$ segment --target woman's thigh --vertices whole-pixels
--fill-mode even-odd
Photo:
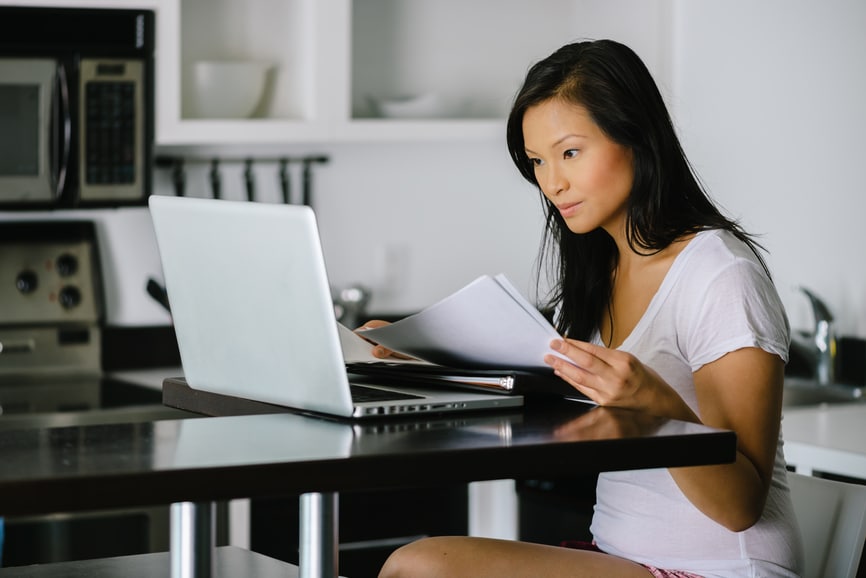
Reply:
[[[396,550],[387,560],[380,574],[380,578],[434,578],[533,577],[594,577],[651,578],[647,569],[631,561],[598,552],[581,550],[523,542],[471,537],[433,537],[419,540]]]

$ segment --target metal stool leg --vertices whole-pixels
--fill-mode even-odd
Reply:
[[[171,504],[171,541],[170,546],[171,578],[210,578],[214,573],[215,541],[215,504],[211,502],[194,503],[189,501]]]
[[[301,494],[300,501],[300,509],[299,578],[336,578],[338,574],[338,493],[316,493]]]

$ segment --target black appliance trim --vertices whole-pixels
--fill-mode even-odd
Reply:
[[[104,327],[101,334],[102,365],[105,372],[118,371],[128,369],[138,369],[148,367],[181,367],[181,361],[175,332],[173,326],[150,326],[148,327]]]
[[[71,241],[96,241],[95,225],[92,221],[82,220],[76,220],[62,221],[58,220],[34,221],[6,221],[0,227],[0,242],[31,242],[42,243],[54,241],[66,242]]]
[[[70,51],[89,56],[126,56],[151,58],[154,44],[154,27],[155,17],[152,10],[119,8],[62,8],[40,7],[0,7],[0,48],[4,53],[22,56],[49,56],[61,51]],[[139,26],[139,17],[144,18],[143,26]],[[39,44],[34,44],[34,38],[40,38]]]

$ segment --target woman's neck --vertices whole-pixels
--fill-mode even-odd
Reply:
[[[612,274],[611,287],[611,298],[608,304],[606,319],[603,320],[599,329],[602,340],[607,346],[617,348],[629,336],[645,313],[652,299],[658,290],[677,256],[689,242],[690,236],[674,242],[661,250],[644,253],[632,249],[626,241],[624,244],[616,243],[620,251],[618,262]]]

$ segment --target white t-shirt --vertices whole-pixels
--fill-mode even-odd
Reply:
[[[675,260],[643,317],[619,349],[631,353],[662,376],[699,416],[692,372],[732,351],[746,347],[758,347],[787,360],[790,332],[784,308],[772,283],[748,246],[727,231],[714,230],[698,233]],[[802,548],[788,488],[780,433],[772,482],[764,512],[758,523],[743,532],[731,532],[699,511],[680,491],[667,469],[640,470],[600,474],[597,488],[597,499],[591,530],[599,547],[605,552],[666,569],[689,571],[707,577],[797,576],[802,566]]]

